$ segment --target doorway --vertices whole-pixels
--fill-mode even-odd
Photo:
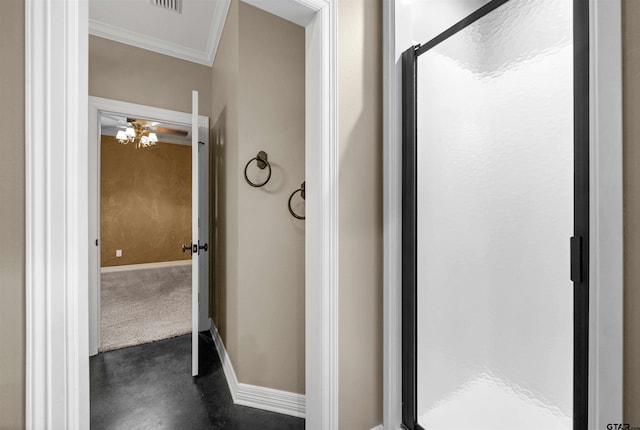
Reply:
[[[583,2],[546,1],[534,4],[517,0],[492,0],[428,42],[409,48],[403,56],[403,262],[402,421],[408,429],[473,427],[478,428],[538,428],[587,429],[589,245],[588,5]]]
[[[100,161],[100,234],[97,245],[100,249],[100,352],[128,347],[186,334],[191,331],[191,255],[182,251],[181,245],[191,243],[191,148],[190,127],[139,118],[103,113],[101,114]]]
[[[28,249],[42,249],[42,241],[46,236],[47,250],[31,253],[27,259],[27,342],[26,413],[28,426],[36,427],[87,428],[89,416],[89,392],[88,369],[89,335],[85,325],[89,314],[87,281],[89,274],[86,250],[89,244],[88,227],[88,150],[87,146],[88,100],[87,81],[88,5],[83,2],[67,2],[65,8],[50,8],[48,4],[27,3],[26,15],[27,53],[26,74],[30,83],[26,93],[27,161],[27,237]],[[306,34],[306,166],[306,253],[305,308],[307,428],[338,427],[338,351],[337,326],[338,275],[337,86],[337,3],[332,0],[290,0],[275,13],[280,16],[302,19]],[[66,85],[50,86],[57,78],[63,79]],[[45,266],[57,269],[44,271]]]
[[[101,168],[100,145],[103,126],[102,119],[107,118],[107,127],[112,125],[112,118],[139,119],[161,123],[182,131],[191,129],[191,114],[96,97],[89,97],[89,159],[92,164],[90,171],[89,186],[91,190],[89,205],[89,232],[93,245],[90,249],[89,256],[90,269],[89,274],[89,315],[90,355],[98,354],[100,343],[100,302],[101,252],[100,229],[100,202],[101,190],[100,186]],[[208,127],[209,121],[208,117],[198,116],[198,141],[202,141],[199,150],[202,156],[198,157],[198,214],[201,219],[209,219],[209,200]],[[195,332],[209,330],[208,309],[208,270],[209,263],[208,254],[201,252],[198,258],[199,265],[198,276],[198,291],[201,298],[197,309],[190,309],[193,305],[190,292],[189,314],[198,315],[198,323],[192,325]],[[208,243],[208,223],[202,223],[199,234],[203,243]],[[188,237],[191,237],[191,211],[188,216]],[[186,138],[189,142],[182,140],[190,146],[192,137],[190,131]],[[136,266],[128,269],[147,269],[152,266]],[[175,242],[176,252],[182,243]],[[189,153],[189,165],[193,162]],[[152,148],[140,148],[139,151]],[[190,240],[183,239],[189,244]]]

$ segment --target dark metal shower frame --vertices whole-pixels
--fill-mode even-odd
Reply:
[[[573,430],[586,430],[588,423],[588,373],[589,301],[589,5],[585,0],[573,0],[574,94],[574,235],[571,239],[571,278],[574,287]],[[485,5],[424,44],[411,47],[403,53],[402,60],[403,71],[402,84],[403,131],[402,135],[403,155],[402,176],[403,184],[402,191],[402,364],[402,423],[404,428],[411,430],[425,430],[417,421],[417,209],[417,57],[511,0],[492,0]]]

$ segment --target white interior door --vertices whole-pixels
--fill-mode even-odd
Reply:
[[[200,252],[199,237],[199,165],[199,147],[198,108],[198,92],[193,90],[192,95],[192,376],[198,376],[198,358],[199,354],[198,341],[200,311],[199,307],[200,273],[199,256]]]
[[[199,116],[198,154],[199,160],[199,168],[198,172],[199,182],[199,218],[198,235],[200,242],[198,262],[199,278],[199,331],[205,331],[210,329],[209,310],[209,208],[209,128],[208,117]]]
[[[209,178],[208,117],[198,116],[198,92],[193,90],[192,95],[192,376],[198,375],[198,332],[210,329],[208,308],[209,262],[208,258],[209,208]]]

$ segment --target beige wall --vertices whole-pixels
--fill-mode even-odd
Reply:
[[[366,430],[382,423],[382,332],[383,328],[382,289],[382,232],[382,20],[380,0],[342,0],[338,2],[339,78],[339,135],[340,145],[339,170],[340,290],[339,392],[341,429]]]
[[[636,426],[640,426],[640,311],[640,263],[640,183],[640,123],[637,119],[640,115],[640,3],[636,0],[623,0],[623,91],[624,175],[624,286],[624,332],[624,421]]]
[[[237,288],[231,287],[237,285],[238,251],[238,224],[237,220],[238,190],[237,166],[239,162],[238,153],[238,89],[239,67],[238,1],[231,1],[212,71],[212,122],[211,150],[210,155],[213,160],[211,164],[215,179],[212,190],[217,207],[210,212],[212,238],[214,243],[213,261],[210,267],[214,268],[210,273],[214,278],[210,285],[210,312],[230,356],[238,357],[238,323]]]
[[[11,0],[2,3],[3,10],[0,14],[0,51],[5,59],[0,76],[0,118],[3,134],[0,140],[0,321],[0,429],[19,429],[24,427],[25,364],[25,286],[25,236],[24,207],[25,203],[24,160],[24,0]]]
[[[339,10],[340,170],[340,426],[346,429],[369,429],[382,422],[382,131],[382,90],[381,55],[382,47],[381,2],[368,0],[344,0],[339,3]],[[235,216],[233,206],[256,203],[242,195],[258,195],[241,180],[244,158],[254,155],[259,145],[246,155],[235,144],[248,132],[242,119],[243,103],[236,104],[236,100],[252,100],[251,91],[243,91],[243,65],[250,61],[245,56],[250,50],[243,41],[243,13],[254,8],[233,0],[213,70],[213,101],[214,134],[219,142],[226,143],[217,146],[217,176],[221,206],[215,220],[218,227],[218,265],[215,295],[217,299],[214,318],[233,360],[242,350],[239,333],[252,333],[243,330],[244,318],[240,304],[244,299],[243,292],[230,288],[244,280],[235,270],[243,267],[239,258],[241,238],[251,236],[244,235]],[[298,182],[290,177],[290,184],[295,188]],[[247,36],[248,43],[255,43],[255,39]]]
[[[340,283],[340,422],[343,429],[368,429],[381,422],[382,333],[381,250],[381,115],[380,0],[341,0],[339,4],[340,66]],[[9,0],[0,16],[0,47],[9,59],[0,76],[0,116],[9,126],[1,140],[0,175],[0,243],[12,245],[0,250],[0,429],[22,428],[24,424],[24,162],[23,103],[24,97],[23,0]],[[143,69],[138,72],[128,70],[120,56],[134,51],[134,58],[150,58],[158,55],[94,37],[90,40],[90,94],[184,111],[190,110],[190,98],[182,93],[191,91],[191,77],[200,91],[201,111],[212,116],[219,142],[238,142],[237,108],[233,101],[238,79],[233,73],[238,63],[237,17],[238,5],[234,0],[217,60],[226,57],[229,66],[214,68],[212,81],[205,67],[187,63],[177,67],[190,78],[176,84],[177,91],[163,84],[178,75],[157,67],[152,74],[160,79],[145,84]],[[624,24],[625,246],[625,420],[638,425],[640,419],[640,325],[640,270],[635,262],[640,256],[640,204],[640,126],[635,119],[640,114],[640,5],[634,0],[624,0]],[[231,148],[223,145],[215,151],[226,164],[237,166],[241,161]],[[222,229],[225,214],[221,212],[216,217],[218,233],[232,239],[238,232],[232,228]],[[233,206],[234,185],[221,182],[219,195]],[[218,300],[231,304],[238,298],[218,290]],[[219,314],[215,317],[237,323],[238,314]],[[154,59],[156,64],[181,61],[164,57]],[[231,329],[227,329],[227,348],[236,337]],[[132,82],[144,86],[151,94],[143,94]],[[216,173],[226,175],[225,167],[218,167]],[[229,268],[231,253],[224,265]]]
[[[261,150],[267,151],[272,169],[271,179],[264,187],[255,188],[248,185],[238,170],[235,175],[238,183],[238,240],[239,246],[238,301],[240,316],[238,323],[238,338],[239,354],[236,368],[242,382],[300,393],[305,393],[305,312],[305,232],[304,221],[292,218],[287,208],[288,196],[304,182],[305,110],[305,33],[303,28],[244,3],[239,4],[239,55],[240,69],[238,95],[239,143],[239,163],[235,168],[240,169]],[[265,173],[251,165],[248,170],[249,178],[255,182],[265,177]]]
[[[288,196],[304,181],[304,29],[244,3],[233,1],[213,70],[214,137],[217,144],[217,166],[223,166],[224,171],[217,169],[219,210],[223,215],[223,222],[218,221],[218,233],[226,236],[219,242],[217,255],[225,255],[226,259],[218,280],[213,295],[218,298],[216,319],[240,382],[304,394],[304,222],[292,218],[287,209]],[[261,188],[253,188],[244,181],[244,165],[261,150],[267,151],[273,174],[268,184]],[[256,182],[265,178],[266,171],[259,171],[253,162],[248,171],[249,178]]]
[[[206,66],[145,50],[94,36],[89,37],[89,95],[163,108],[184,112],[191,112],[191,90],[199,90],[199,115],[211,116],[211,68]]]
[[[101,136],[100,219],[101,267],[192,259],[189,253],[182,252],[181,245],[191,243],[191,146],[158,142],[154,147],[136,149],[132,144],[122,146],[113,136]],[[114,256],[117,249],[122,250],[122,257]]]

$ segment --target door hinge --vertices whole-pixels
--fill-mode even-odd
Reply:
[[[96,239],[95,242],[95,246],[99,246],[99,239]]]
[[[571,261],[570,263],[571,267],[570,271],[571,271],[570,277],[572,282],[577,282],[579,283],[583,281],[583,260],[584,256],[583,247],[583,238],[580,236],[571,237],[570,242]]]

